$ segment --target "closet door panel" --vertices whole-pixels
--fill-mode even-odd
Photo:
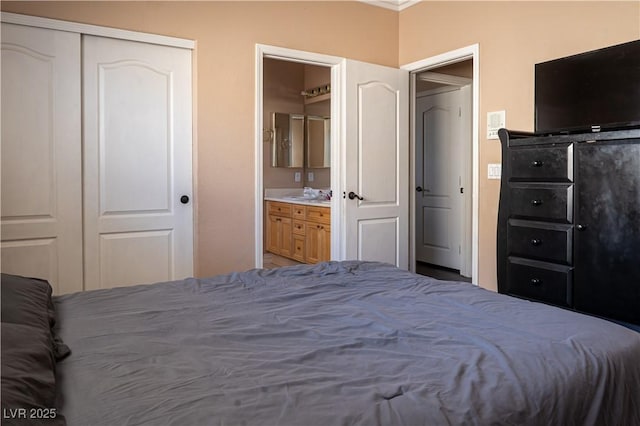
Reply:
[[[2,236],[2,272],[48,279],[57,294],[82,290],[81,144],[80,105],[80,36],[73,33],[2,23],[2,146],[1,150]]]
[[[191,54],[189,50],[121,40],[83,36],[84,155],[85,269],[87,288],[105,288],[177,279],[193,275],[193,242],[191,149]],[[183,195],[189,196],[189,201],[180,201]]]

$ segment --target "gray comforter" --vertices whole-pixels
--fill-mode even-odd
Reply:
[[[251,271],[214,277],[73,294],[56,298],[61,338],[71,347],[72,355],[58,364],[58,382],[63,398],[61,410],[70,425],[178,424],[182,425],[640,425],[640,334],[603,320],[486,291],[468,284],[433,280],[378,263],[334,262],[326,264]]]

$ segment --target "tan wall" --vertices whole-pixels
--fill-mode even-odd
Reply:
[[[499,181],[486,179],[487,164],[502,162],[499,141],[486,139],[486,114],[491,111],[506,110],[507,128],[533,131],[534,107],[534,63],[624,42],[640,38],[640,1],[618,2],[605,1],[537,2],[507,1],[485,2],[443,2],[427,1],[400,12],[400,32],[399,61],[400,65],[412,62],[476,43],[479,45],[480,83],[480,110],[479,255],[479,283],[484,287],[496,289],[496,227],[499,192]]]
[[[197,227],[196,274],[202,276],[249,268],[254,265],[254,68],[255,42],[345,57],[391,66],[408,63],[475,43],[480,44],[480,262],[479,283],[495,290],[495,238],[499,182],[486,180],[486,164],[500,161],[499,143],[484,137],[487,111],[507,110],[507,127],[531,131],[533,124],[533,63],[640,38],[640,1],[502,2],[448,2],[424,1],[399,13],[357,2],[330,1],[320,2],[3,2],[0,7],[7,11],[187,38],[196,40],[196,179]]]
[[[195,201],[197,208],[196,275],[203,276],[254,267],[254,120],[255,44],[260,43],[350,58],[396,67],[398,56],[398,16],[396,12],[355,2],[99,2],[1,2],[0,7],[5,11],[173,36],[196,40],[196,144],[195,159],[197,168]]]

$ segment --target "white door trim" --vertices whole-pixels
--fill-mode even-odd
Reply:
[[[264,193],[263,170],[263,89],[263,61],[265,57],[322,66],[331,66],[331,72],[331,186],[333,193],[331,204],[331,260],[342,260],[344,251],[342,239],[343,230],[341,226],[343,213],[340,192],[343,185],[341,163],[344,133],[342,126],[342,113],[343,109],[342,92],[342,75],[346,60],[344,58],[268,45],[256,44],[255,69],[255,115],[254,119],[255,159],[255,184],[254,263],[256,268],[263,268],[263,239],[264,231],[263,226],[264,214],[263,207]]]
[[[479,213],[478,195],[479,191],[479,85],[479,43],[403,65],[399,67],[413,73],[462,61],[468,59],[472,59],[473,67],[472,104],[472,283],[478,286],[478,261],[479,249],[478,245]],[[410,97],[411,101],[410,128],[410,182],[415,182],[415,166],[413,156],[415,152],[415,134],[413,114],[415,110],[415,74],[412,74],[412,81]],[[409,212],[413,216],[410,220],[410,250],[409,255],[411,270],[415,272],[415,220],[414,216],[415,204],[415,191],[411,191]]]
[[[418,74],[418,79],[422,81],[426,81],[439,83],[444,84],[451,86],[455,86],[460,87],[467,85],[472,84],[473,80],[468,78],[450,75],[435,72],[427,71]]]
[[[5,12],[1,12],[1,21],[8,23],[72,32],[90,35],[136,41],[167,46],[191,49],[195,49],[195,41],[192,40],[134,31],[113,28],[47,18]]]

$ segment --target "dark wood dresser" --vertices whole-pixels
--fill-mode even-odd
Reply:
[[[640,128],[623,130],[543,136],[501,129],[499,134],[502,145],[502,174],[498,220],[497,249],[497,275],[499,292],[559,306],[632,324],[640,324]]]

